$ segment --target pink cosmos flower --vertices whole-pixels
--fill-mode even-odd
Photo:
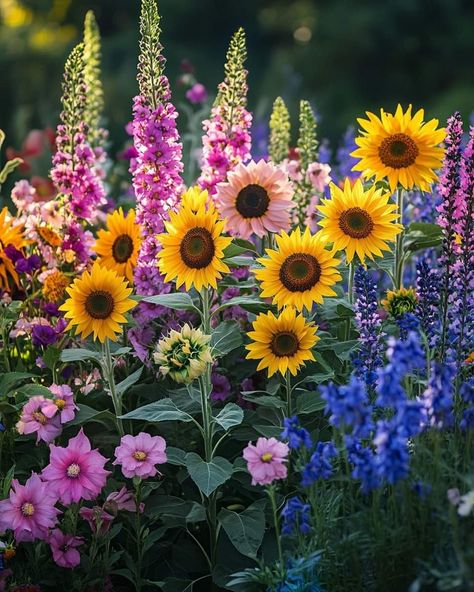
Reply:
[[[48,540],[50,545],[54,561],[59,566],[70,569],[80,565],[80,554],[76,547],[81,546],[84,542],[82,538],[64,534],[60,529],[56,528],[51,533]]]
[[[61,424],[63,424],[73,420],[75,415],[75,411],[79,409],[75,403],[73,393],[71,389],[68,385],[60,385],[52,384],[49,388],[54,397],[53,401],[46,398],[46,402],[42,409],[45,416],[51,419],[57,414],[60,419]]]
[[[327,164],[314,162],[309,164],[307,171],[307,178],[308,180],[316,191],[322,193],[331,180],[330,171],[331,173],[331,167]]]
[[[228,181],[217,185],[216,203],[222,218],[226,220],[226,229],[230,233],[248,240],[253,234],[262,237],[268,232],[278,233],[283,230],[288,230],[290,226],[289,210],[293,207],[293,188],[285,172],[271,163],[262,160],[257,163],[250,161],[247,165],[238,164],[233,171],[229,172],[227,177]]]
[[[110,471],[105,470],[104,466],[108,459],[101,455],[97,449],[91,450],[91,443],[81,428],[80,432],[75,437],[70,439],[66,448],[53,445],[50,445],[50,463],[42,472],[43,479],[47,481],[62,503],[66,505],[82,500],[91,500],[98,496],[105,484]]]
[[[164,463],[168,460],[165,452],[166,446],[166,441],[160,436],[152,436],[147,433],[142,432],[136,436],[126,435],[121,438],[121,443],[115,450],[116,460],[112,463],[115,465],[122,465],[122,472],[125,477],[132,478],[136,476],[144,479],[155,476],[158,472],[155,465]]]
[[[31,476],[23,486],[15,478],[12,482],[12,487],[8,499],[0,501],[0,531],[13,530],[16,542],[27,542],[37,539],[46,540],[48,533],[48,529],[53,528],[57,522],[57,515],[61,512],[54,507],[57,499],[47,484],[43,482],[35,472]]]
[[[268,439],[263,437],[259,437],[255,446],[250,442],[243,452],[243,456],[247,463],[248,470],[252,477],[252,486],[257,484],[264,485],[271,484],[274,480],[285,479],[287,475],[287,468],[284,463],[286,462],[289,451],[288,445],[279,441],[275,438]]]
[[[133,492],[127,490],[124,485],[119,491],[113,492],[108,495],[104,504],[104,509],[113,514],[121,510],[132,512],[136,512],[136,501]],[[140,512],[144,512],[144,504],[140,503]]]
[[[87,521],[93,533],[103,536],[109,531],[111,524],[116,517],[114,516],[99,506],[95,506],[92,508],[82,507],[79,512],[79,514],[83,519]]]
[[[35,433],[37,434],[37,443],[41,440],[50,443],[60,434],[62,430],[59,416],[55,417],[48,417],[44,410],[53,402],[42,396],[34,396],[23,406],[20,418],[16,425],[16,429],[20,434],[25,435]]]
[[[208,99],[208,94],[206,89],[203,84],[196,82],[186,93],[186,97],[191,103],[196,104],[203,103]]]

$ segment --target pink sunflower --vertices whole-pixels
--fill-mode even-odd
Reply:
[[[105,485],[109,471],[105,470],[104,466],[108,459],[101,455],[98,450],[92,450],[90,441],[81,428],[80,432],[73,438],[69,440],[67,448],[50,445],[50,463],[42,472],[43,479],[47,481],[62,503],[66,505],[83,500],[91,500],[97,497]]]
[[[275,438],[269,438],[259,437],[255,446],[250,442],[243,452],[243,456],[247,463],[248,470],[252,477],[252,486],[257,484],[264,485],[270,484],[275,480],[285,479],[287,476],[287,468],[284,463],[288,460],[289,449],[288,445],[279,441]]]
[[[285,172],[271,163],[261,160],[257,163],[250,161],[247,165],[240,164],[232,171],[228,173],[228,181],[217,185],[216,203],[222,218],[226,220],[226,230],[231,234],[248,240],[252,234],[262,237],[268,232],[277,233],[290,228],[290,220],[289,211],[295,205],[292,201],[293,191],[292,186]]]
[[[42,481],[38,474],[33,473],[23,486],[15,478],[12,482],[12,487],[8,499],[0,501],[0,531],[13,530],[16,542],[27,542],[37,539],[46,540],[49,529],[54,527],[57,522],[57,515],[61,513],[55,506],[57,498],[51,491],[47,484]]]

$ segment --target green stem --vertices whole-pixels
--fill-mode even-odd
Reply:
[[[103,349],[103,360],[102,367],[104,380],[108,383],[110,393],[115,411],[117,428],[120,436],[124,436],[124,430],[121,418],[122,412],[122,404],[120,396],[117,394],[114,376],[114,365],[111,354],[109,340],[106,338]]]
[[[396,244],[394,264],[394,288],[397,290],[401,288],[403,283],[404,257],[403,248],[404,230],[396,236]],[[397,211],[399,215],[399,219],[398,222],[403,225],[403,213],[404,195],[404,191],[400,186],[397,191]]]
[[[141,573],[142,567],[142,553],[143,549],[141,531],[141,518],[140,514],[141,492],[141,479],[137,479],[135,482],[136,502],[135,524],[136,534],[137,557],[136,572],[136,580],[135,584],[136,592],[141,592],[142,584],[142,577]]]
[[[291,376],[289,370],[287,370],[285,376],[286,395],[287,409],[287,416],[288,418],[292,417],[292,395],[291,380]]]
[[[273,485],[269,485],[266,490],[270,500],[272,509],[274,526],[275,530],[275,536],[277,543],[278,556],[279,566],[279,570],[283,578],[284,565],[282,545],[281,541],[279,519],[277,511],[277,505],[276,500],[275,489]]]
[[[354,300],[353,294],[354,290],[353,290],[355,270],[355,266],[353,260],[348,266],[348,284],[347,297],[350,304],[352,305]],[[351,322],[351,317],[348,316],[346,319],[344,341],[348,341],[350,336]]]

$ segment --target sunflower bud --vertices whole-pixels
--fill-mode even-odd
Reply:
[[[414,313],[416,309],[418,298],[413,288],[401,288],[395,291],[388,290],[386,299],[381,301],[382,305],[391,316],[396,319],[407,313]]]

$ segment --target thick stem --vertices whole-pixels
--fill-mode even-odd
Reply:
[[[285,376],[286,395],[287,411],[287,416],[288,418],[292,417],[293,412],[292,409],[292,396],[291,379],[291,375],[289,371],[290,370],[287,370]]]
[[[117,394],[114,376],[114,365],[111,354],[109,341],[107,338],[103,347],[103,357],[102,368],[104,380],[108,383],[109,389],[113,404],[116,417],[116,424],[120,436],[124,436],[124,430],[121,418],[122,412],[122,405],[120,396]]]
[[[394,288],[397,290],[401,288],[403,283],[404,257],[403,248],[404,230],[396,236],[396,244],[394,264],[394,271],[393,275],[394,279]],[[397,191],[397,211],[399,215],[399,223],[403,225],[404,191],[400,186]]]
[[[348,282],[347,297],[350,304],[352,305],[354,300],[354,291],[353,286],[354,284],[355,266],[352,260],[348,267]],[[350,336],[351,322],[351,318],[349,315],[346,319],[344,341],[348,341]]]
[[[142,586],[142,555],[143,547],[142,543],[141,526],[140,504],[141,502],[141,479],[137,479],[135,483],[136,501],[136,511],[135,522],[136,536],[137,554],[136,577],[135,588],[136,586],[136,592],[141,592]]]
[[[275,530],[275,536],[277,543],[278,556],[279,566],[279,570],[283,578],[284,565],[282,545],[281,543],[280,528],[279,519],[277,511],[277,507],[275,491],[275,487],[273,485],[269,485],[266,490],[270,500],[272,509],[274,526]]]

